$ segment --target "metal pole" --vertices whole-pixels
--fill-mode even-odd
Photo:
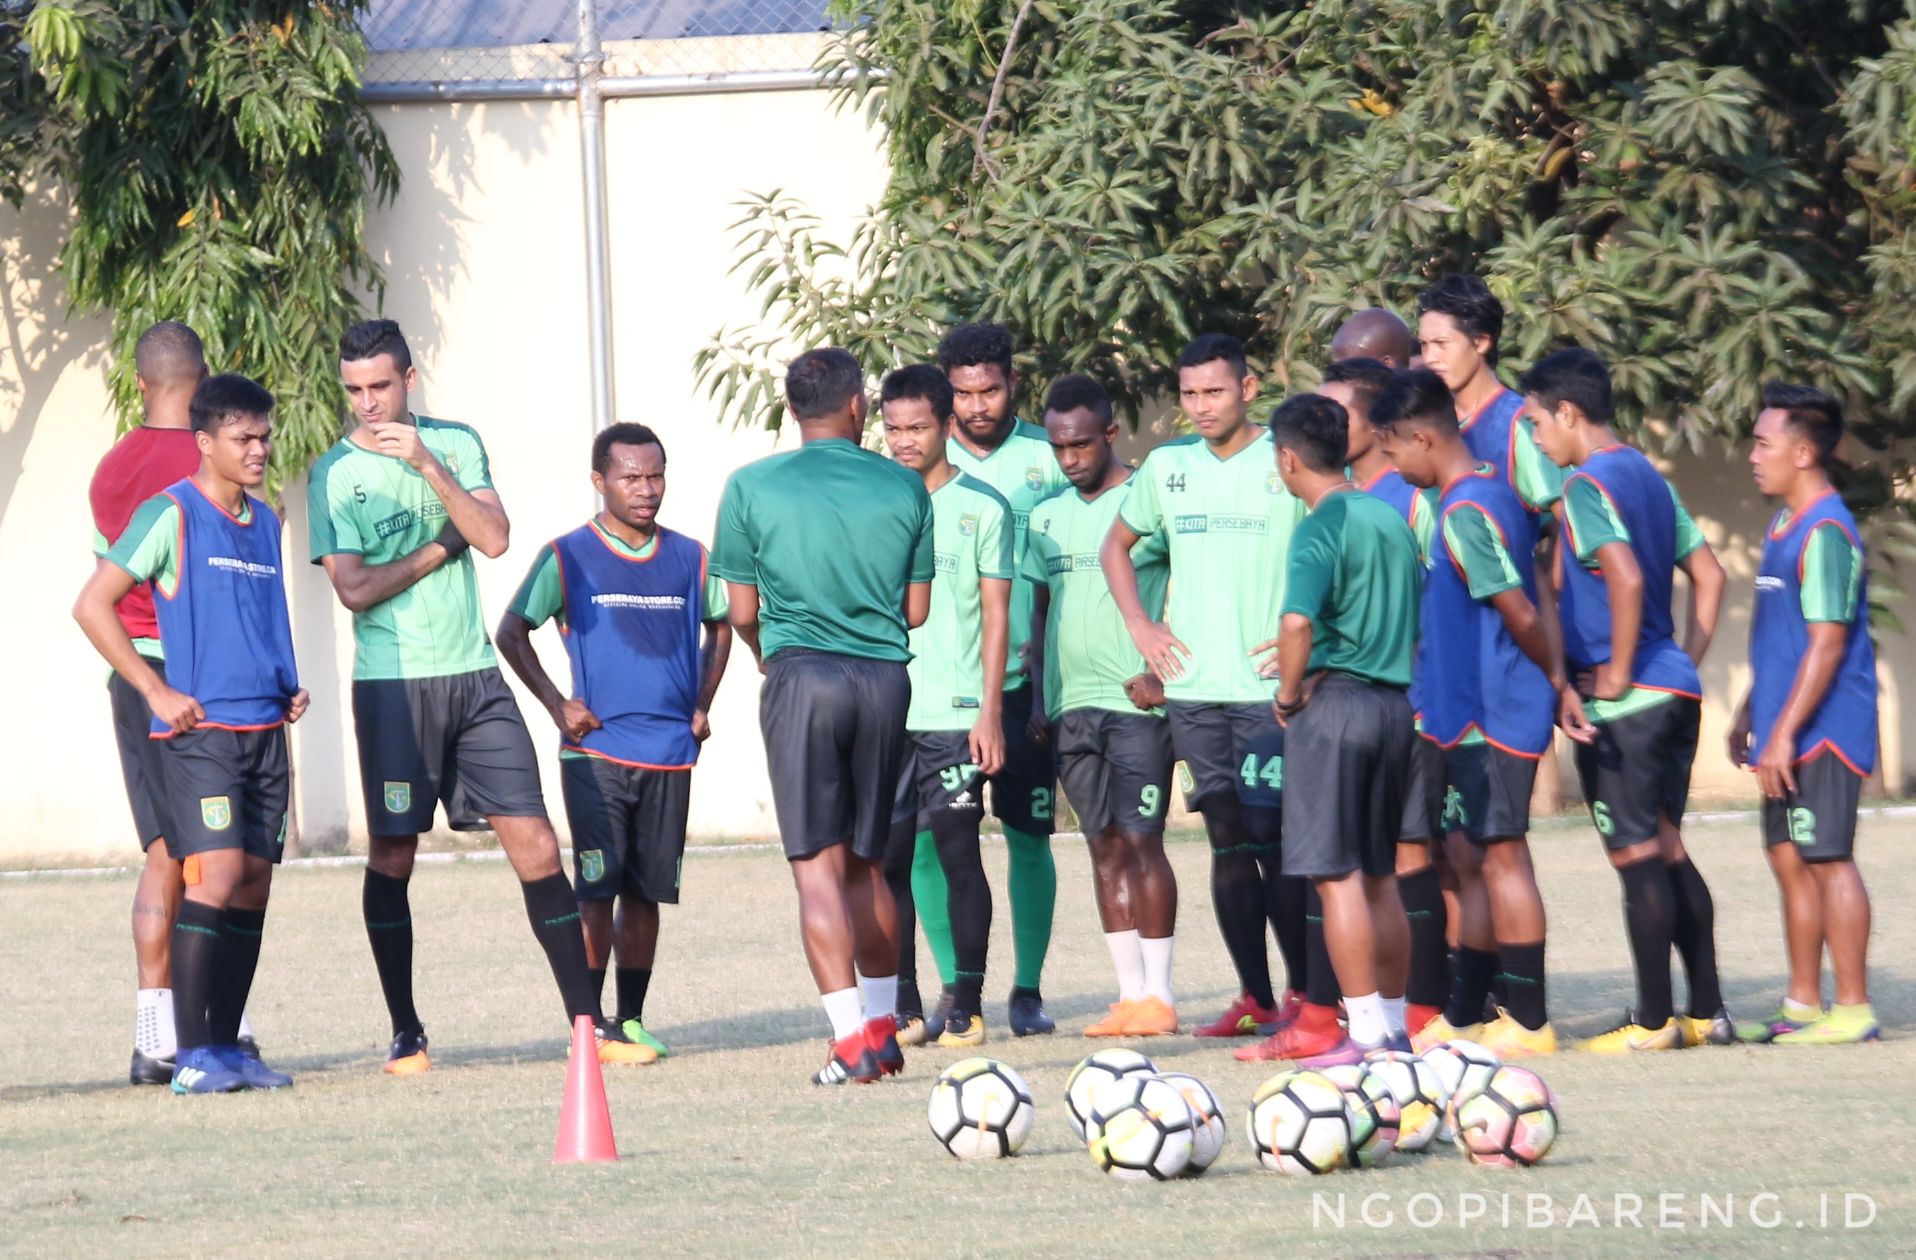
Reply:
[[[599,32],[597,0],[578,0],[577,94],[582,152],[588,322],[593,427],[595,434],[613,423],[615,406],[611,343],[611,320],[604,164],[603,96],[601,90],[604,57]]]

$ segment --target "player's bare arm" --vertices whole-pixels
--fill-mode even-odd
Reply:
[[[1145,611],[1139,594],[1136,571],[1129,551],[1142,538],[1119,517],[1115,521],[1100,550],[1101,566],[1114,599],[1134,644],[1157,676],[1167,681],[1174,681],[1184,674],[1184,664],[1192,655],[1190,649],[1175,636],[1168,625],[1152,620]]]
[[[980,578],[982,637],[983,692],[979,704],[979,716],[968,738],[972,759],[986,775],[994,774],[1003,768],[1005,753],[1002,712],[1003,679],[1008,653],[1010,578]]]
[[[912,629],[920,628],[929,617],[932,597],[932,582],[913,582],[908,584],[904,611],[907,628]],[[756,588],[753,592],[754,609],[756,607]]]
[[[1619,541],[1605,544],[1596,553],[1600,571],[1606,587],[1611,615],[1611,658],[1577,681],[1580,689],[1601,700],[1621,699],[1631,688],[1635,655],[1642,618],[1644,582],[1634,551],[1628,543]]]
[[[1824,702],[1844,656],[1848,626],[1840,622],[1812,622],[1807,625],[1808,642],[1784,706],[1773,724],[1766,745],[1758,753],[1755,767],[1762,790],[1767,798],[1780,800],[1795,791],[1796,733]]]
[[[136,584],[132,576],[116,565],[102,559],[80,593],[72,615],[101,657],[145,697],[155,715],[177,733],[191,731],[206,714],[194,698],[168,686],[138,652],[115,611],[116,605]]]
[[[450,523],[467,543],[491,559],[503,555],[509,544],[509,519],[496,492],[490,489],[466,490],[422,440],[415,424],[389,421],[366,425],[376,451],[404,461],[424,478],[446,509]]]
[[[289,701],[286,713],[286,720],[289,724],[297,723],[307,710],[310,703],[310,693],[306,688],[300,688]]]
[[[1678,560],[1678,566],[1690,579],[1692,588],[1682,647],[1694,663],[1700,666],[1716,633],[1727,586],[1727,576],[1712,548],[1706,542]]]
[[[495,646],[512,670],[539,702],[567,738],[578,740],[602,725],[583,701],[565,697],[544,668],[530,640],[531,624],[516,613],[509,611],[503,615],[495,633]]]
[[[726,584],[728,596],[728,621],[735,635],[748,647],[761,674],[765,671],[760,642],[760,600],[757,586],[728,580]],[[924,603],[927,610],[929,606],[929,584],[925,584],[927,588]],[[908,609],[911,601],[908,594]]]
[[[452,553],[444,543],[433,541],[391,562],[368,565],[360,555],[341,553],[321,557],[321,562],[343,606],[355,613],[367,611],[409,588],[447,562]]]
[[[714,701],[728,663],[733,637],[733,629],[728,621],[705,622],[701,651],[701,681],[697,706],[692,721],[693,734],[702,742],[710,736],[709,710]]]
[[[1313,624],[1310,618],[1300,613],[1290,612],[1283,615],[1277,640],[1277,659],[1279,676],[1282,680],[1273,707],[1280,726],[1288,726],[1288,719],[1302,710],[1309,703],[1310,693],[1305,677],[1313,642]]]

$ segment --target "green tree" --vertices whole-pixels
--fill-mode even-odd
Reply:
[[[160,318],[184,319],[202,335],[215,370],[231,367],[259,379],[279,397],[269,487],[274,494],[339,435],[341,416],[336,344],[339,329],[362,315],[360,292],[383,296],[383,277],[363,238],[367,208],[397,192],[398,169],[383,135],[357,97],[365,46],[357,24],[364,0],[40,0],[23,21],[33,78],[0,78],[0,104],[32,112],[32,141],[0,123],[0,191],[18,201],[23,156],[55,180],[75,211],[60,263],[76,309],[106,312],[112,320],[111,389],[123,426],[140,418],[131,349],[141,330]],[[10,34],[0,12],[0,40]]]

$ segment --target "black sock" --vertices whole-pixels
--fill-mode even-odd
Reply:
[[[214,1045],[237,1045],[240,1024],[257,967],[263,936],[264,911],[229,908],[222,915],[222,935],[215,984],[209,998],[208,1031]]]
[[[591,987],[579,912],[572,888],[563,873],[555,873],[541,879],[521,882],[522,893],[532,930],[544,951],[563,998],[569,1022],[583,1013],[601,1021],[603,1016],[598,994]]]
[[[1714,901],[1707,884],[1691,860],[1687,856],[1679,862],[1667,865],[1674,898],[1674,944],[1683,962],[1689,986],[1688,1012],[1692,1017],[1709,1018],[1723,1009],[1714,943]]]
[[[1306,973],[1305,1000],[1315,1005],[1335,1008],[1342,997],[1326,943],[1321,900],[1315,886],[1307,882],[1307,898],[1305,915]]]
[[[1231,850],[1213,847],[1211,888],[1215,911],[1221,934],[1239,979],[1240,987],[1262,1008],[1269,1010],[1275,1005],[1266,950],[1264,899],[1258,864],[1247,846]]]
[[[208,1012],[216,984],[223,941],[223,911],[189,899],[181,902],[170,939],[170,965],[178,1046],[181,1052],[214,1044],[211,1037]]]
[[[1485,1003],[1492,979],[1499,968],[1499,958],[1495,952],[1478,950],[1462,945],[1457,952],[1455,978],[1444,1014],[1446,1020],[1454,1027],[1464,1027],[1481,1022]]]
[[[635,968],[619,967],[616,971],[616,983],[618,1002],[617,1022],[622,1024],[628,1020],[642,1020],[644,1005],[652,973],[651,968]]]
[[[1284,989],[1302,992],[1309,987],[1309,953],[1306,918],[1313,890],[1309,880],[1282,874],[1282,812],[1271,808],[1247,807],[1243,809],[1243,826],[1259,866],[1264,916],[1269,923],[1285,973]]]
[[[602,966],[588,968],[589,981],[592,993],[598,996],[603,1010],[603,988],[608,969]]]
[[[932,815],[931,827],[936,850],[946,877],[955,966],[957,1007],[971,1014],[979,1013],[992,916],[991,893],[982,864],[979,841],[980,812],[942,808]]]
[[[1449,994],[1448,954],[1446,944],[1447,914],[1437,868],[1431,866],[1398,878],[1398,887],[1410,929],[1410,950],[1407,1001],[1418,1006],[1442,1007]]]
[[[1534,944],[1499,945],[1498,954],[1506,998],[1503,1006],[1510,1016],[1527,1029],[1534,1031],[1542,1027],[1547,1020],[1547,1011],[1544,963],[1546,947],[1542,941]]]
[[[370,868],[366,869],[362,893],[362,912],[378,976],[395,1034],[423,1029],[413,1001],[413,932],[408,895],[408,880],[385,875]]]
[[[1663,1027],[1674,1015],[1670,959],[1673,940],[1674,916],[1672,883],[1661,859],[1653,856],[1622,866],[1618,872],[1623,885],[1626,925],[1637,975],[1638,997],[1634,1022],[1645,1028],[1654,1030]]]
[[[916,916],[910,876],[915,849],[915,818],[892,821],[888,834],[882,870],[895,904],[898,941],[898,975],[901,993],[916,992]],[[907,1011],[901,999],[900,1012]]]

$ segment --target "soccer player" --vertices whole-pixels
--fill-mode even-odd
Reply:
[[[1301,1060],[1306,1067],[1358,1062],[1372,1049],[1410,1049],[1404,1022],[1410,936],[1395,874],[1414,733],[1408,690],[1418,630],[1422,575],[1417,545],[1408,523],[1384,501],[1360,491],[1346,477],[1348,414],[1326,396],[1305,395],[1287,400],[1272,413],[1271,428],[1278,468],[1288,490],[1311,509],[1291,538],[1278,652],[1280,681],[1274,709],[1286,732],[1287,773],[1308,788],[1285,793],[1285,873],[1311,879],[1322,905],[1324,939],[1346,1002],[1349,1032],[1330,1052]]]
[[[1198,432],[1153,449],[1133,478],[1099,554],[1107,581],[1135,647],[1164,685],[1173,747],[1187,768],[1186,803],[1202,814],[1212,847],[1212,899],[1242,991],[1220,1018],[1194,1031],[1200,1036],[1243,1036],[1295,1014],[1304,977],[1304,915],[1308,884],[1281,873],[1282,735],[1270,706],[1276,683],[1261,676],[1251,654],[1278,622],[1284,586],[1282,562],[1303,505],[1286,490],[1273,465],[1267,430],[1248,421],[1258,387],[1239,341],[1226,334],[1204,334],[1184,348],[1178,363],[1181,407]],[[1166,619],[1152,617],[1141,600],[1131,552],[1141,538],[1164,532],[1171,577]],[[1264,937],[1266,920],[1274,927],[1289,981],[1281,1007],[1273,991]]]
[[[282,853],[290,784],[285,726],[305,712],[309,695],[298,684],[283,578],[279,517],[248,491],[262,484],[271,447],[273,395],[244,376],[221,375],[200,382],[188,405],[200,467],[142,505],[82,591],[74,614],[94,647],[151,708],[150,738],[160,745],[168,845],[180,858],[184,892],[173,927],[170,954],[177,1055],[170,1088],[181,1095],[288,1086],[293,1080],[239,1049],[240,1021],[258,964],[273,869]],[[160,638],[167,648],[164,676],[143,658],[115,610],[137,583],[151,585]]]
[[[1685,850],[1680,831],[1700,724],[1701,684],[1697,669],[1716,628],[1725,584],[1724,571],[1670,485],[1640,451],[1624,443],[1614,428],[1610,373],[1596,353],[1569,348],[1542,358],[1522,380],[1526,414],[1547,457],[1570,473],[1564,488],[1559,607],[1566,660],[1574,683],[1560,698],[1560,723],[1574,741],[1579,777],[1594,823],[1623,884],[1625,917],[1637,974],[1638,1003],[1632,1018],[1587,1045],[1604,1053],[1732,1043],[1735,1030],[1723,1009],[1713,938],[1714,904],[1708,886]],[[1686,573],[1694,587],[1682,646],[1678,645],[1673,615],[1674,573]],[[1686,1016],[1673,1010],[1670,956],[1673,943],[1683,959],[1691,993]]]
[[[1528,808],[1537,762],[1550,747],[1561,680],[1550,676],[1551,652],[1536,603],[1537,576],[1531,563],[1536,526],[1515,491],[1467,446],[1446,382],[1432,370],[1414,369],[1396,376],[1372,404],[1372,420],[1387,433],[1387,451],[1408,482],[1440,490],[1438,525],[1424,588],[1417,668],[1424,735],[1444,750],[1448,855],[1459,880],[1460,949],[1447,1007],[1412,1039],[1418,1050],[1454,1037],[1475,1037],[1501,1055],[1544,1054],[1555,1047],[1544,987],[1545,919],[1527,844]],[[1506,987],[1505,1015],[1479,1027],[1492,977],[1501,971]]]
[[[1353,359],[1369,359],[1378,361],[1388,368],[1398,370],[1410,367],[1418,352],[1416,337],[1397,313],[1384,308],[1370,307],[1356,312],[1346,318],[1334,335],[1330,347],[1330,360],[1334,364]],[[1362,425],[1353,425],[1353,430],[1360,429]],[[1354,434],[1353,441],[1363,440]]]
[[[1043,1006],[1041,979],[1052,930],[1057,877],[1049,842],[1053,827],[1055,776],[1051,752],[1032,743],[1028,728],[1035,707],[1026,669],[1032,593],[1027,582],[1014,582],[1011,595],[1010,634],[1003,706],[1005,763],[990,779],[992,809],[1005,831],[1008,883],[1015,959],[1007,1020],[1015,1036],[1051,1033],[1056,1025]],[[1067,484],[1050,451],[1044,430],[1015,417],[1013,403],[1017,384],[1009,330],[995,323],[953,327],[939,343],[938,360],[953,389],[956,418],[947,452],[953,466],[996,490],[1011,508],[1013,560],[1024,553],[1030,509]]]
[[[764,669],[760,718],[781,838],[798,894],[805,952],[832,1028],[832,1046],[814,1084],[869,1083],[904,1066],[896,1035],[898,938],[894,903],[880,865],[909,744],[907,735],[909,632],[928,618],[934,569],[933,509],[922,478],[858,444],[868,412],[862,370],[848,351],[828,347],[801,354],[787,369],[784,392],[803,445],[751,463],[731,474],[721,499],[711,567],[728,583],[730,622]]]
[[[1055,749],[1061,784],[1079,819],[1092,859],[1098,915],[1118,979],[1118,1000],[1084,1031],[1087,1037],[1164,1036],[1179,1029],[1171,980],[1177,900],[1176,880],[1162,844],[1173,758],[1161,684],[1132,643],[1103,574],[1098,554],[1128,490],[1132,472],[1113,452],[1118,433],[1108,391],[1087,375],[1068,375],[1054,382],[1045,401],[1044,424],[1057,464],[1071,485],[1033,508],[1021,574],[1033,588],[1030,668],[1034,687],[1044,702],[1032,718],[1032,737]],[[1135,545],[1131,555],[1146,616],[1161,618],[1168,574],[1161,531]]]
[[[1755,769],[1762,791],[1765,850],[1781,893],[1790,976],[1782,1007],[1767,1020],[1738,1029],[1743,1039],[1785,1045],[1827,1045],[1876,1040],[1881,1032],[1868,995],[1867,954],[1872,905],[1854,858],[1856,815],[1863,781],[1873,770],[1877,752],[1877,675],[1868,621],[1867,560],[1853,518],[1829,481],[1829,470],[1845,426],[1834,398],[1813,387],[1774,383],[1764,387],[1750,460],[1758,490],[1783,502],[1764,539],[1751,631],[1752,688],[1739,707],[1728,742],[1732,761]],[[1834,1004],[1826,1013],[1821,1006],[1820,963],[1827,944],[1834,974]]]
[[[340,345],[342,383],[357,425],[318,460],[308,477],[308,509],[312,561],[323,566],[342,603],[355,614],[353,708],[370,842],[361,909],[394,1032],[385,1071],[406,1076],[429,1070],[428,1039],[413,1001],[413,936],[408,890],[420,833],[430,828],[440,801],[454,830],[494,830],[517,876],[530,922],[560,989],[568,1018],[593,1015],[602,1063],[645,1063],[657,1057],[604,1019],[590,978],[577,901],[561,867],[556,836],[547,818],[532,742],[485,633],[469,546],[494,559],[509,545],[509,520],[492,484],[483,443],[469,426],[414,415],[408,402],[417,374],[398,324],[376,319],[347,328]]]
[[[982,995],[992,911],[991,894],[982,863],[979,838],[985,781],[1003,767],[1005,753],[1003,703],[1013,562],[1010,508],[994,489],[957,469],[945,455],[953,423],[953,393],[945,373],[932,365],[910,365],[889,373],[880,385],[883,432],[894,461],[920,476],[933,508],[935,575],[929,617],[909,635],[911,700],[907,715],[918,830],[930,832],[945,880],[954,965],[947,1001],[941,1001],[940,1046],[971,1047],[985,1042]]]
[[[657,522],[666,488],[666,455],[657,433],[643,425],[622,422],[597,434],[592,447],[592,484],[605,506],[593,519],[542,548],[495,633],[499,651],[560,729],[562,788],[573,841],[575,880],[594,992],[601,992],[608,962],[616,955],[618,1008],[614,1020],[629,1039],[665,1056],[667,1048],[643,1026],[644,1005],[656,955],[661,904],[678,904],[692,769],[710,731],[708,714],[729,657],[731,634],[724,584],[708,574],[705,547]],[[557,617],[572,670],[573,697],[556,688],[530,641],[531,631]]]

